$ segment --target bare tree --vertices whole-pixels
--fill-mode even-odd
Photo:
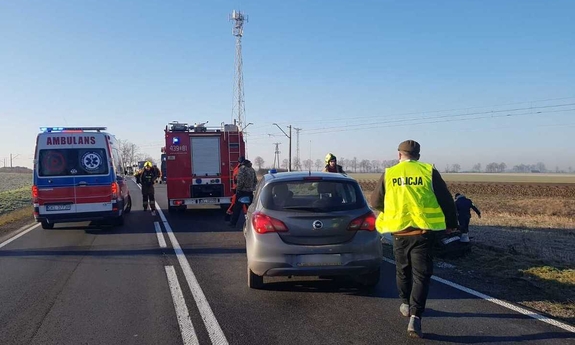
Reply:
[[[136,145],[126,140],[118,140],[120,156],[125,166],[131,166],[136,163],[136,157],[138,154],[139,149]]]
[[[351,166],[354,171],[355,174],[357,172],[358,162],[357,157],[354,157],[351,161]]]
[[[462,167],[458,164],[453,164],[451,167],[451,171],[455,173],[456,173],[460,172],[461,168]]]
[[[287,168],[289,164],[289,160],[287,159],[283,159],[281,166],[282,168],[287,169]]]
[[[380,172],[381,162],[378,160],[372,160],[371,163],[372,168],[374,172]]]
[[[479,163],[475,163],[477,164],[473,165],[472,170],[474,172],[481,172],[481,164]]]
[[[258,167],[258,170],[261,170],[265,162],[263,158],[259,156],[257,156],[254,160],[255,165]]]
[[[499,163],[498,168],[498,172],[504,172],[506,170],[507,166],[504,162],[500,162],[502,163]]]
[[[450,171],[450,165],[448,164],[447,163],[444,171],[445,173],[449,173]]]
[[[302,170],[302,166],[299,157],[294,157],[292,163],[295,171],[300,171]]]
[[[316,159],[315,163],[314,164],[315,167],[318,172],[321,168],[323,168],[324,165],[322,160],[320,159]]]
[[[310,159],[306,159],[305,161],[304,159],[303,165],[306,170],[311,170],[311,169],[313,165],[313,161]]]

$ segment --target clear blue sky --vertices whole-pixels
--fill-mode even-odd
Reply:
[[[329,151],[342,158],[395,159],[398,142],[413,138],[422,144],[422,159],[440,166],[457,163],[467,170],[475,163],[504,162],[509,166],[544,162],[549,169],[575,167],[575,68],[575,1],[279,1],[4,1],[0,3],[0,165],[11,153],[19,155],[13,165],[31,166],[35,139],[39,126],[105,126],[119,138],[129,140],[154,157],[159,157],[164,125],[172,120],[218,124],[231,121],[233,94],[235,44],[227,14],[238,8],[250,15],[243,40],[246,120],[255,124],[248,128],[248,157],[262,156],[269,165],[273,160],[274,142],[281,142],[281,158],[287,158],[288,141],[272,122],[301,128],[300,137],[301,158],[322,158]]]

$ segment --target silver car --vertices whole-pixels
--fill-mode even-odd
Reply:
[[[248,210],[243,231],[246,241],[248,284],[250,288],[263,288],[264,276],[352,276],[366,286],[375,286],[379,282],[382,257],[382,248],[379,234],[375,230],[375,217],[368,205],[357,181],[343,174],[316,172],[267,173],[257,186],[252,204]]]

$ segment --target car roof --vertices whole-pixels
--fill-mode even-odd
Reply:
[[[264,175],[264,179],[266,183],[280,181],[287,181],[300,180],[306,177],[320,177],[328,180],[353,181],[357,181],[346,174],[338,173],[319,172],[299,171],[295,172],[291,172],[269,173]]]

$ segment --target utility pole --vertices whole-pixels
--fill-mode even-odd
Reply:
[[[296,131],[296,164],[295,169],[299,171],[302,170],[300,152],[300,147],[299,142],[300,144],[299,137],[299,132],[303,129],[299,128],[295,128],[294,126],[294,130]]]
[[[272,124],[279,128],[282,132],[289,140],[289,148],[288,167],[288,171],[292,172],[292,125],[288,125],[290,135],[289,133],[289,135],[276,123],[274,123]]]
[[[20,154],[15,154],[17,155],[10,154],[10,168],[13,168],[13,160],[17,158]]]
[[[274,157],[274,161],[273,168],[277,169],[278,167],[279,169],[280,159],[280,155],[279,157],[280,152],[279,149],[279,145],[282,143],[274,143],[275,147]]]

